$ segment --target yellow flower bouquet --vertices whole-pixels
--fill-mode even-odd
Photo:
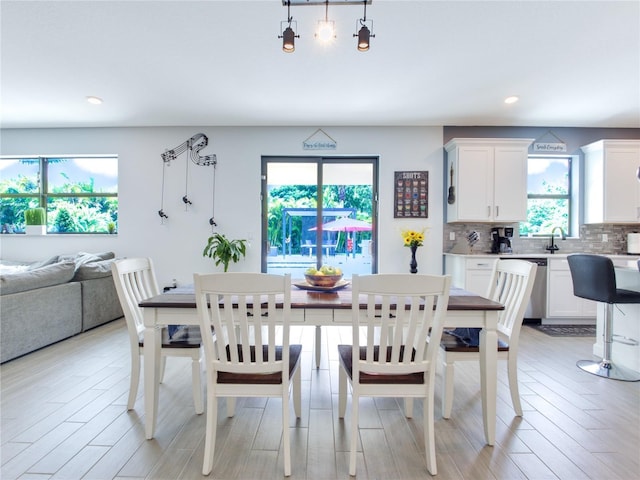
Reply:
[[[403,230],[401,234],[404,242],[404,246],[409,247],[417,247],[422,246],[425,237],[424,230],[420,231],[420,232],[412,230]]]

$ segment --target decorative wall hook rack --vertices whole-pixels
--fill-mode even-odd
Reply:
[[[165,163],[169,163],[177,158],[181,154],[188,150],[193,164],[204,166],[215,165],[217,162],[217,158],[215,154],[212,154],[203,156],[199,155],[199,152],[208,145],[208,137],[202,133],[198,133],[178,146],[161,154],[162,159]]]
[[[158,213],[162,223],[169,218],[164,211],[165,170],[180,155],[187,152],[192,162],[199,166],[214,166],[213,183],[214,181],[212,196],[215,197],[215,171],[217,163],[217,156],[214,154],[204,155],[200,155],[200,151],[208,145],[208,137],[202,133],[198,133],[172,149],[168,149],[160,155],[163,161],[162,183],[161,192],[161,207]],[[188,162],[185,166],[185,192],[181,199],[184,204],[186,209],[193,204],[188,195],[189,169],[188,170]],[[213,220],[213,215],[209,221],[212,226],[217,224]],[[213,199],[212,201],[212,211],[213,209]]]

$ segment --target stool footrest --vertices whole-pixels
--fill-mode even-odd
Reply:
[[[633,346],[638,346],[639,344],[638,340],[627,337],[622,335],[614,334],[612,336],[612,341],[626,345]]]

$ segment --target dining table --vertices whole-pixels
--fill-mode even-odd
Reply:
[[[480,381],[484,431],[487,444],[492,446],[495,441],[497,389],[497,330],[498,312],[505,308],[502,304],[464,290],[453,287],[450,293],[445,325],[446,329],[461,327],[480,328]],[[140,302],[139,306],[143,309],[144,325],[144,389],[145,435],[148,440],[154,438],[158,408],[161,356],[161,328],[167,325],[199,325],[193,288],[186,287],[177,292],[163,293]],[[292,284],[290,326],[301,325],[315,326],[315,355],[316,365],[320,365],[322,327],[351,326],[352,292],[347,281],[342,289],[330,291],[301,289]]]

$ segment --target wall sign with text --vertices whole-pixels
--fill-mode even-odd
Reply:
[[[428,218],[428,171],[403,171],[394,173],[394,218]]]

